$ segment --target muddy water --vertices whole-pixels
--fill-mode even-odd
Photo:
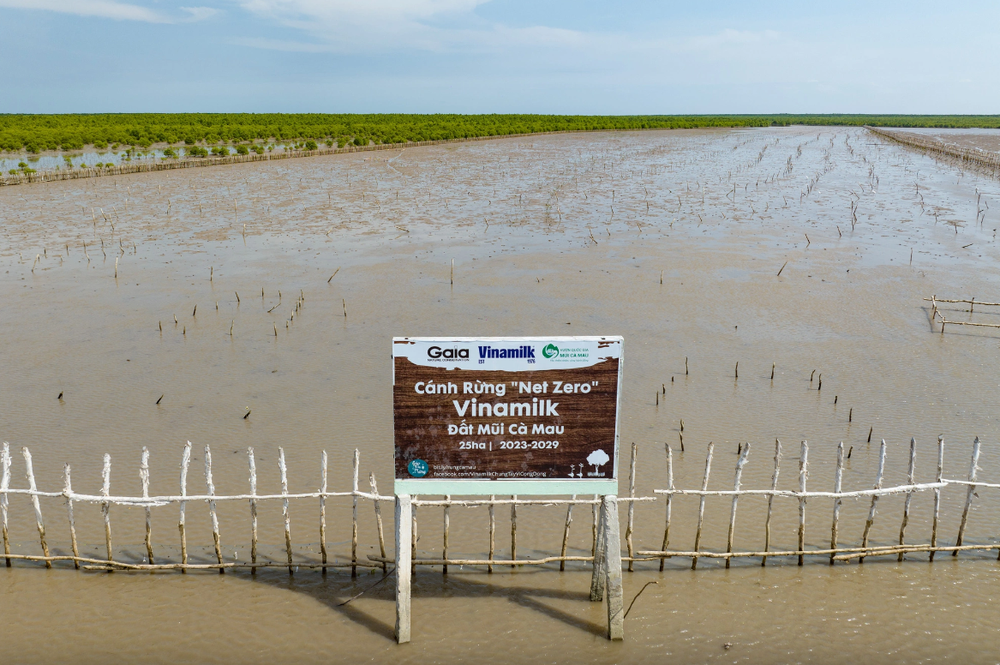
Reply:
[[[31,448],[40,487],[61,490],[63,463],[71,463],[75,490],[99,492],[102,453],[112,454],[112,492],[139,493],[138,461],[143,445],[151,451],[152,493],[175,493],[182,443],[194,442],[192,486],[201,490],[202,446],[211,444],[218,493],[247,491],[245,448],[256,449],[261,491],[278,491],[277,448],[287,451],[291,492],[318,488],[320,451],[330,454],[331,487],[349,490],[353,450],[360,449],[363,480],[372,471],[386,494],[391,488],[390,336],[622,334],[627,342],[621,441],[638,443],[638,494],[665,486],[664,442],[673,444],[677,487],[699,486],[710,440],[716,447],[711,487],[731,488],[738,444],[752,445],[743,487],[768,487],[776,437],[785,445],[779,487],[796,487],[800,440],[810,441],[810,488],[832,489],[836,445],[854,448],[843,478],[848,490],[872,486],[881,438],[888,446],[887,484],[904,482],[910,436],[917,440],[917,480],[934,479],[938,434],[946,437],[945,476],[964,478],[974,436],[984,441],[980,478],[1000,483],[997,410],[1000,331],[984,328],[932,329],[925,296],[1000,300],[993,212],[976,225],[976,198],[1000,211],[999,184],[878,142],[860,129],[784,129],[567,135],[289,161],[0,189],[0,439]],[[0,646],[5,662],[98,661],[121,655],[158,662],[455,662],[475,659],[490,662],[724,662],[993,661],[1000,636],[995,553],[830,566],[818,558],[807,565],[699,562],[640,563],[625,578],[626,602],[652,580],[627,617],[624,645],[602,638],[603,608],[587,602],[587,568],[497,571],[420,569],[416,578],[412,645],[392,644],[392,589],[388,581],[341,607],[380,576],[312,573],[110,575],[20,564],[0,571]],[[538,507],[518,511],[518,553],[531,555],[558,551],[564,511]],[[485,509],[452,511],[451,553],[482,557],[488,541]],[[980,490],[969,521],[967,542],[993,542],[1000,511],[996,490]],[[246,504],[220,506],[224,555],[249,558]],[[142,560],[142,510],[112,509],[116,553]],[[318,551],[318,507],[293,501],[291,534],[301,557]],[[663,500],[636,506],[635,549],[661,546]],[[30,503],[11,498],[11,536],[14,552],[39,551]],[[762,547],[764,501],[740,501],[737,549]],[[82,551],[103,557],[103,522],[98,506],[76,506]],[[176,514],[153,510],[153,539],[159,561],[178,557]],[[338,563],[350,555],[350,504],[330,507],[330,547]],[[693,544],[697,500],[677,499],[670,546],[685,550]],[[897,540],[902,497],[881,500],[871,542],[886,545]],[[188,538],[194,557],[212,558],[207,509],[189,507]],[[724,548],[730,501],[708,501],[704,547]],[[798,505],[778,501],[771,547],[796,545]],[[280,505],[261,508],[262,551],[281,560]],[[831,503],[809,502],[807,544],[829,545]],[[42,501],[52,549],[69,549],[63,501]],[[958,487],[942,497],[942,541],[953,543],[965,495]],[[420,553],[439,554],[441,512],[420,509]],[[841,542],[859,542],[869,504],[845,502]],[[908,539],[927,541],[933,497],[914,497]],[[590,510],[575,511],[571,551],[590,552]],[[372,508],[362,504],[361,555],[377,552]],[[975,314],[948,312],[948,318],[1000,323],[1000,316],[978,308]],[[507,513],[498,510],[498,555],[509,551]],[[23,488],[23,462],[15,453],[15,485]],[[677,446],[683,418],[685,453]]]

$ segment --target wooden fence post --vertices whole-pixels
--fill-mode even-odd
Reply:
[[[590,600],[595,603],[603,600],[605,591],[607,562],[606,555],[606,542],[607,530],[605,520],[605,512],[602,507],[598,507],[598,517],[593,557],[593,567]]]
[[[411,497],[407,495],[396,496],[395,509],[396,608],[395,636],[398,644],[410,642],[411,628],[410,614],[411,606],[411,543],[412,511]]]

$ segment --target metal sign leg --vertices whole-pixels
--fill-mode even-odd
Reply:
[[[602,497],[595,550],[590,600],[599,603],[607,594],[608,624],[608,639],[613,640],[624,640],[624,619],[620,533],[617,497],[613,495],[607,495]]]
[[[602,509],[604,514],[605,532],[605,548],[606,586],[608,621],[608,639],[615,641],[624,639],[624,614],[621,553],[617,497],[613,495],[603,496]]]

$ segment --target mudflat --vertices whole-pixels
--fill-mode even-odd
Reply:
[[[317,489],[321,451],[329,452],[331,487],[349,489],[354,449],[388,494],[393,471],[390,340],[393,335],[624,335],[625,343],[621,441],[638,443],[637,493],[666,487],[665,444],[672,444],[676,486],[699,487],[709,441],[717,448],[712,488],[731,489],[738,447],[751,443],[743,486],[770,487],[775,438],[786,444],[781,488],[795,488],[798,443],[810,442],[810,487],[832,489],[837,444],[854,448],[844,472],[844,489],[871,488],[882,438],[888,444],[887,484],[905,481],[910,437],[917,439],[917,480],[935,479],[938,435],[946,440],[945,476],[965,478],[973,437],[982,438],[979,478],[999,483],[1000,329],[933,325],[928,297],[1000,301],[999,183],[876,139],[862,128],[789,127],[745,130],[677,130],[546,136],[0,188],[0,439],[31,450],[39,488],[60,491],[64,464],[72,464],[74,489],[100,492],[103,453],[111,453],[114,493],[138,494],[140,450],[149,448],[152,493],[176,493],[181,448],[192,440],[196,464],[210,443],[219,494],[247,492],[246,447],[256,449],[260,491],[280,492],[276,449],[285,449],[291,492]],[[392,643],[392,584],[386,583],[339,607],[380,577],[331,572],[109,574],[21,563],[0,571],[0,643],[13,662],[98,661],[109,655],[158,662],[343,662],[374,661],[639,662],[915,660],[991,662],[999,639],[995,551],[927,561],[924,554],[846,564],[738,561],[727,571],[719,561],[639,563],[625,577],[626,603],[651,580],[629,615],[623,645],[603,640],[602,607],[588,603],[589,573],[584,564],[535,570],[419,569],[414,581],[413,643],[401,648]],[[519,554],[558,553],[565,509],[519,509]],[[481,558],[487,546],[485,509],[452,509],[450,552]],[[245,560],[250,537],[244,501],[219,505],[224,555]],[[114,509],[115,547],[141,562],[144,551],[142,508]],[[12,551],[38,551],[33,509],[25,496],[9,498]],[[998,490],[980,489],[969,520],[969,540],[990,541],[1000,514]],[[636,549],[659,549],[664,517],[663,501],[636,504]],[[761,547],[765,499],[742,499],[735,539],[742,548]],[[304,500],[291,505],[293,541],[305,550],[318,550],[318,506]],[[81,549],[100,557],[105,543],[99,505],[75,507]],[[328,545],[341,563],[350,551],[350,505],[330,506]],[[890,544],[898,535],[903,496],[882,499],[871,540]],[[718,499],[706,509],[703,546],[725,547],[729,499]],[[206,505],[190,505],[187,538],[192,551],[213,556]],[[175,513],[153,512],[157,556],[175,559],[179,548]],[[64,500],[43,499],[50,548],[69,550]],[[672,543],[693,542],[698,499],[675,498]],[[771,547],[795,546],[798,502],[778,503]],[[261,551],[281,560],[283,540],[279,505],[261,513]],[[420,554],[440,555],[441,511],[420,509]],[[845,501],[840,529],[844,542],[861,538],[868,502]],[[810,501],[810,544],[828,543],[831,502]],[[926,493],[914,499],[908,532],[926,539],[933,506]],[[948,305],[947,318],[1000,324],[1000,309]],[[570,553],[590,553],[590,510],[576,511]],[[965,497],[949,493],[940,508],[949,543]],[[360,526],[364,556],[377,551],[374,517],[366,503]],[[498,534],[510,527],[507,514],[498,517]],[[26,486],[17,463],[13,485]],[[685,453],[677,446],[683,418]]]

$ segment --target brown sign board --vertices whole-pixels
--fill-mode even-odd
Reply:
[[[622,370],[622,337],[511,337],[507,338],[394,338],[392,355],[396,494],[617,494],[619,396]]]

